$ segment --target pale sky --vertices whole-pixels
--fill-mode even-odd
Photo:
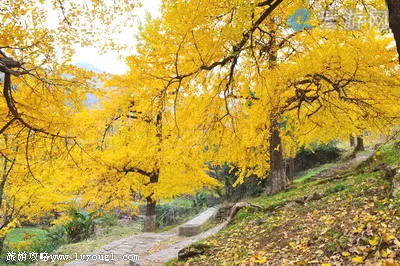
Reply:
[[[86,48],[77,47],[75,56],[73,58],[73,63],[83,62],[87,62],[93,65],[99,69],[110,73],[117,74],[121,74],[127,70],[127,67],[125,63],[123,58],[119,60],[119,54],[116,52],[110,52],[106,54],[101,55],[97,52],[95,48],[85,47]],[[150,12],[153,17],[161,16],[159,10],[160,4],[160,0],[142,0],[143,7],[137,10],[137,21],[144,21],[144,17],[146,12]],[[124,31],[119,38],[121,40],[128,40],[126,41],[135,40],[133,38],[137,31],[137,27],[133,29],[128,29]]]

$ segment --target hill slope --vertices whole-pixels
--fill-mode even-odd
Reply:
[[[364,166],[320,178],[309,178],[295,184],[288,190],[272,197],[261,197],[250,200],[265,207],[270,211],[262,212],[256,212],[249,210],[240,212],[232,225],[226,228],[217,235],[202,242],[207,248],[204,254],[191,258],[186,261],[172,261],[169,265],[333,265],[399,265],[400,259],[400,200],[391,198],[392,179],[386,177],[380,166],[382,162],[394,165],[400,165],[400,150],[388,145],[384,147],[378,152]]]

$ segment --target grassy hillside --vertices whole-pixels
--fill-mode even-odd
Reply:
[[[233,223],[218,234],[201,243],[210,246],[204,254],[191,258],[186,261],[172,261],[169,265],[356,265],[400,265],[400,199],[390,199],[391,180],[384,177],[384,173],[375,167],[383,162],[393,165],[400,165],[400,151],[392,146],[387,145],[362,167],[355,168],[335,177],[325,177],[316,180],[305,177],[299,179],[303,182],[295,182],[289,190],[271,197],[262,196],[249,201],[271,209],[271,206],[284,206],[275,211],[257,212],[246,210],[241,211],[236,217]],[[305,204],[301,204],[304,199],[309,199]],[[292,201],[297,199],[298,203]]]

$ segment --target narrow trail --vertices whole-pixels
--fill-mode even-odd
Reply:
[[[117,240],[110,243],[93,252],[91,255],[109,255],[114,254],[114,259],[116,260],[106,262],[103,258],[101,259],[85,261],[81,260],[75,260],[64,264],[67,266],[73,266],[116,265],[120,266],[127,265],[133,265],[137,266],[141,265],[145,266],[150,265],[162,265],[172,259],[177,257],[179,250],[191,244],[208,237],[216,233],[224,227],[227,223],[222,223],[211,229],[191,237],[183,237],[178,235],[178,226],[168,231],[160,233],[144,233]],[[209,220],[218,211],[219,207],[211,207],[201,213],[197,217],[184,224],[203,224]],[[141,260],[132,262],[128,259],[125,260],[121,257],[124,255],[138,255]]]
[[[310,178],[312,180],[318,180],[334,176],[339,174],[344,171],[345,171],[362,162],[369,158],[372,154],[373,154],[374,150],[369,148],[366,148],[365,150],[356,154],[355,158],[349,160],[345,162],[340,163],[337,165],[321,172]]]

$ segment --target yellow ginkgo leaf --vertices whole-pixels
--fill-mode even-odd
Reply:
[[[364,257],[358,256],[356,257],[355,257],[351,260],[355,263],[363,263],[364,261]]]
[[[350,253],[348,252],[342,252],[342,256],[346,257],[350,256]]]
[[[400,242],[397,238],[394,240],[394,244],[396,244],[396,246],[400,248]]]
[[[372,239],[371,239],[368,241],[370,245],[375,246],[377,246],[378,245],[380,241],[380,237],[378,236],[376,236]]]
[[[388,242],[396,238],[392,235],[385,233],[382,235],[382,241],[384,242]]]
[[[381,250],[381,255],[383,258],[387,258],[391,252],[391,250],[389,249],[385,249],[387,250]]]

